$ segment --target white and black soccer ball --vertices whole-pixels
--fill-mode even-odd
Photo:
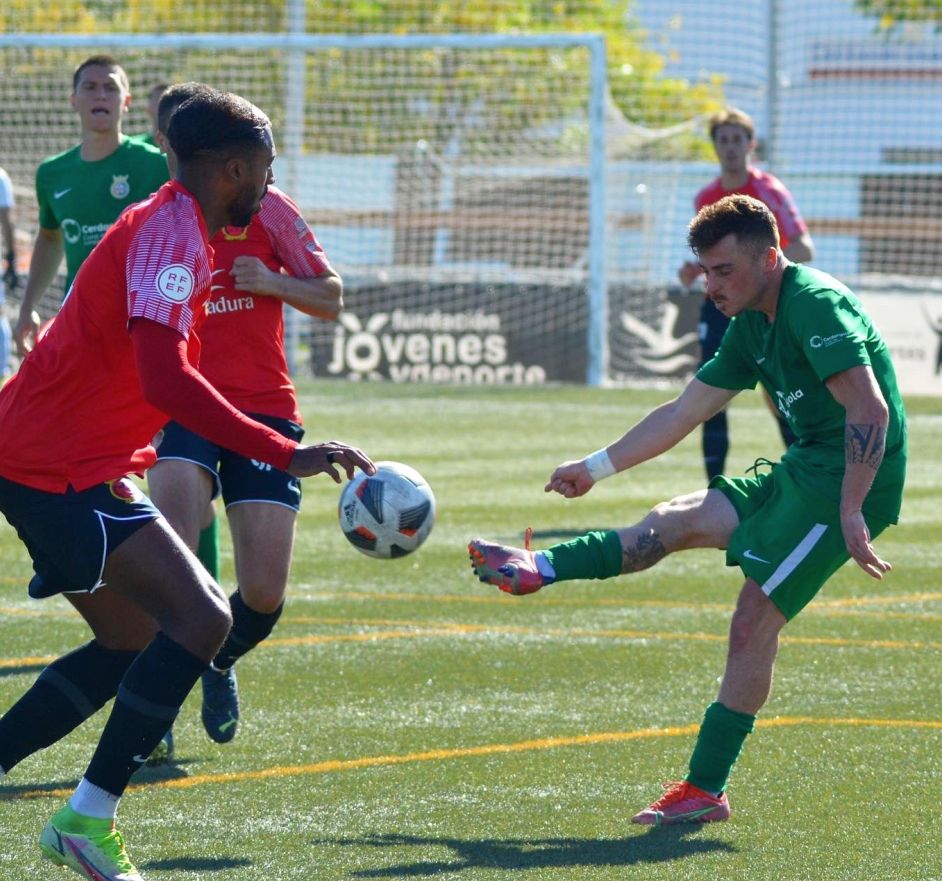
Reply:
[[[360,471],[344,488],[340,497],[338,512],[341,527],[346,538],[362,553],[376,558],[394,558],[404,556],[416,550],[427,538],[434,524],[435,516],[435,500],[431,487],[415,469],[394,461],[376,462],[377,470],[372,476]]]

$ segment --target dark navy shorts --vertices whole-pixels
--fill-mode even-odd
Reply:
[[[283,505],[298,512],[301,501],[301,480],[268,464],[245,457],[204,439],[174,422],[170,422],[164,428],[157,445],[158,460],[183,460],[199,465],[208,471],[213,479],[215,487],[213,498],[221,494],[226,507],[245,502],[265,502]],[[256,414],[245,414],[266,425],[288,438],[300,442],[304,433],[303,427],[291,420]]]
[[[719,347],[730,321],[715,305],[709,298],[705,298],[701,307],[698,331],[701,353],[700,367],[714,356]]]
[[[37,599],[65,592],[91,592],[102,585],[103,572],[107,556],[137,530],[161,516],[155,506],[128,477],[97,485],[81,492],[70,489],[63,493],[45,492],[0,477],[0,509],[26,546],[33,561],[35,575],[29,584],[29,594]]]

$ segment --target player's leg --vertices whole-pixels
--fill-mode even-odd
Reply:
[[[7,772],[23,759],[61,739],[95,713],[114,697],[123,676],[140,651],[149,644],[155,634],[155,622],[137,606],[103,586],[92,594],[69,594],[65,595],[92,624],[95,639],[56,660],[43,671],[32,686],[0,719],[0,770]]]
[[[206,518],[206,510],[211,504],[216,485],[215,473],[198,462],[174,458],[162,458],[147,472],[148,492],[154,503],[187,546],[195,552],[199,544],[200,534]]]
[[[238,587],[230,597],[233,626],[221,649],[202,678],[203,701],[202,720],[209,737],[220,744],[232,740],[237,731],[240,709],[235,663],[270,635],[281,615],[291,562],[296,518],[301,498],[301,482],[285,472],[226,451],[221,458],[220,474],[232,538]],[[302,429],[294,423],[263,417],[264,421],[285,435],[300,439]]]
[[[142,765],[173,720],[185,698],[224,638],[230,623],[226,599],[164,519],[154,519],[123,540],[107,556],[102,578],[111,590],[96,603],[77,604],[92,627],[102,628],[103,622],[113,620],[124,606],[115,596],[142,609],[157,625],[157,635],[137,656],[121,680],[114,705],[88,768],[66,807],[59,811],[42,832],[41,845],[45,855],[90,877],[137,877],[125,850],[122,837],[113,829],[118,803],[132,775]],[[110,632],[114,624],[106,624],[105,631]]]
[[[694,548],[724,548],[739,522],[736,509],[719,490],[700,490],[658,505],[637,524],[618,530],[589,532],[573,540],[534,552],[529,547],[519,548],[505,546],[475,538],[469,545],[472,568],[481,581],[496,585],[506,592],[517,594],[532,593],[544,586],[559,581],[582,579],[604,579],[647,569],[672,552]]]
[[[731,813],[725,792],[730,772],[754,726],[756,715],[769,697],[780,630],[811,601],[829,577],[848,559],[837,502],[803,493],[784,466],[776,466],[771,474],[723,481],[718,489],[726,494],[742,520],[730,539],[726,561],[738,564],[747,576],[730,625],[727,661],[717,700],[706,709],[690,762],[687,779],[672,787],[663,797],[633,818],[634,822],[650,824],[723,820]],[[878,535],[886,525],[867,518],[872,535]]]
[[[706,473],[709,480],[724,472],[729,446],[728,419],[724,409],[703,423],[702,431],[702,449]],[[705,298],[701,308],[698,330],[701,352],[701,366],[711,359],[718,349],[730,320],[720,312],[709,298]]]
[[[213,578],[218,582],[220,577],[220,560],[219,521],[216,515],[215,504],[211,501],[207,506],[203,516],[196,553],[198,558]]]
[[[216,471],[220,449],[175,423],[170,423],[160,434],[157,445],[159,459],[148,473],[148,488],[151,498],[189,548],[195,551],[198,558],[214,581],[218,581],[218,527],[215,519],[212,500],[219,490],[219,483]],[[175,756],[175,737],[170,726],[148,760],[151,765],[171,764]],[[211,530],[204,529],[208,522],[212,524]]]

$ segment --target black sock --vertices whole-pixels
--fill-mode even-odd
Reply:
[[[24,758],[58,741],[96,712],[115,696],[119,683],[139,652],[108,649],[93,641],[56,660],[43,671],[29,690],[0,719],[0,766],[7,772]]]
[[[233,666],[236,660],[246,654],[270,635],[282,613],[284,606],[283,602],[276,610],[270,613],[257,612],[246,605],[240,593],[237,591],[230,596],[233,623],[229,634],[213,661],[213,666],[220,670],[226,670]]]
[[[729,441],[727,413],[724,409],[703,423],[702,444],[703,456],[708,479],[723,473],[729,448]]]
[[[183,702],[208,664],[162,633],[158,633],[150,645],[140,653],[120,683],[113,709],[85,776],[89,782],[116,796],[121,796],[131,777],[142,765],[173,722]]]

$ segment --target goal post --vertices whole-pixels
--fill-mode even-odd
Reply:
[[[196,79],[244,95],[271,115],[279,153],[275,168],[278,184],[297,201],[347,285],[347,323],[329,331],[354,336],[378,310],[391,316],[384,329],[393,337],[379,340],[386,371],[401,347],[404,365],[447,379],[466,375],[445,368],[463,366],[484,377],[532,367],[540,356],[562,366],[532,376],[601,384],[608,374],[608,319],[606,273],[606,53],[604,37],[594,34],[418,34],[316,35],[293,32],[285,34],[0,34],[0,59],[6,84],[0,87],[8,124],[0,127],[0,155],[5,156],[25,217],[36,217],[30,184],[39,160],[74,145],[78,134],[67,104],[70,71],[84,56],[100,52],[112,53],[128,72],[135,100],[125,131],[145,131],[142,97],[153,82]],[[425,317],[414,320],[458,327],[439,331],[451,339],[430,340],[428,362],[402,321],[395,327],[396,310],[409,306]],[[509,339],[507,321],[528,325],[532,340]],[[384,283],[393,282],[398,299],[384,299]],[[515,302],[526,303],[527,314],[514,313]],[[337,368],[337,375],[358,375],[347,367]]]

